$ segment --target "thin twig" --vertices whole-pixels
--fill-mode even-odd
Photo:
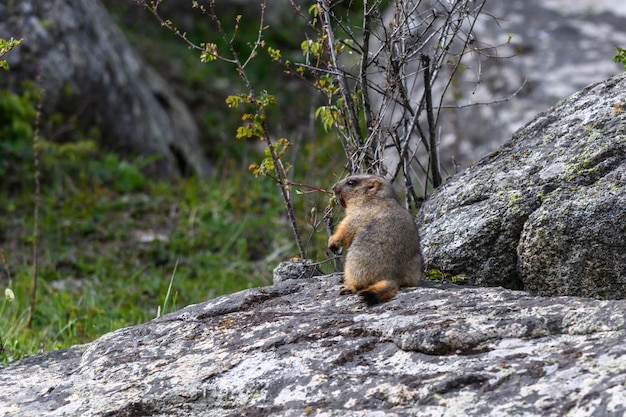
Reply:
[[[470,103],[462,105],[447,105],[438,107],[441,109],[460,109],[477,106],[483,106],[503,103],[509,101],[518,95],[525,86],[527,82],[525,78],[520,87],[508,96],[503,98],[491,100],[489,101],[485,101]]]
[[[345,110],[349,117],[351,127],[346,125],[352,132],[355,141],[359,144],[363,144],[363,137],[360,130],[356,107],[355,106],[346,81],[345,72],[341,70],[335,49],[335,36],[331,24],[330,6],[328,0],[318,0],[317,2],[320,13],[319,15],[327,38],[328,50],[331,60],[330,64],[332,68],[340,73],[337,79],[342,96],[345,102]],[[352,167],[354,171],[357,167]]]
[[[440,169],[440,165],[436,135],[435,119],[433,114],[432,91],[430,65],[431,67],[430,57],[425,54],[421,57],[424,70],[424,86],[427,118],[429,131],[429,149],[430,161],[429,165],[432,178],[433,187],[436,188],[440,185],[442,181]]]
[[[333,207],[330,202],[325,209],[324,218],[327,235],[330,236],[334,233],[333,218]],[[334,272],[338,272],[342,270],[342,267],[339,255],[337,253],[333,253],[332,256]]]
[[[41,84],[42,67],[40,62],[38,66],[36,83],[39,87],[38,101],[36,111],[35,126],[33,140],[34,167],[35,175],[35,192],[34,213],[33,236],[33,265],[32,288],[28,322],[26,327],[31,328],[37,300],[38,273],[39,231],[40,188],[39,152],[39,141],[40,121],[42,109],[43,95],[43,90]]]

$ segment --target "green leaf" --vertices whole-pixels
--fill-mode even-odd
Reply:
[[[281,51],[277,49],[271,48],[273,47],[268,47],[267,50],[272,60],[276,61],[280,61],[281,59]]]
[[[239,107],[240,103],[245,99],[245,96],[240,94],[241,95],[232,95],[227,97],[225,101],[229,108],[235,108]]]
[[[624,65],[624,69],[626,70],[626,49],[620,47],[616,47],[617,51],[616,55],[613,57],[613,61],[617,63],[620,63]]]
[[[327,133],[333,126],[335,121],[335,115],[338,109],[334,106],[321,106],[316,109],[315,116],[316,120],[321,120],[324,128]]]
[[[215,43],[201,43],[200,46],[202,48],[200,56],[200,59],[203,63],[215,61],[218,57],[217,46]]]
[[[7,42],[7,40],[0,38],[0,58],[17,46],[24,40],[22,39],[17,40],[11,37]],[[0,60],[0,68],[8,71],[9,67],[6,60]]]

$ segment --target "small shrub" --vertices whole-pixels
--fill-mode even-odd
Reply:
[[[613,59],[614,62],[623,64],[624,66],[625,71],[626,69],[626,49],[620,47],[616,47],[617,52]]]

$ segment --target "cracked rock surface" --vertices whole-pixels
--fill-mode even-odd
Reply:
[[[455,177],[436,190],[421,208],[419,220],[424,256],[430,268],[438,268],[452,273],[469,275],[473,284],[527,290],[536,295],[569,295],[607,299],[626,298],[626,72],[590,86],[560,102],[516,132],[504,146]]]
[[[565,297],[545,298],[498,288],[468,288],[425,283],[422,287],[403,290],[392,301],[367,309],[357,296],[339,296],[339,276],[331,275],[296,279],[280,279],[274,286],[248,290],[188,307],[145,324],[115,331],[89,344],[27,357],[0,369],[0,416],[447,416],[489,416],[512,415],[537,416],[618,416],[626,412],[626,302]]]

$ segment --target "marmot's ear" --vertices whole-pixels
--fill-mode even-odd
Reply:
[[[378,191],[382,186],[383,184],[382,180],[379,178],[370,178],[368,182],[368,190],[370,190],[374,192]]]

